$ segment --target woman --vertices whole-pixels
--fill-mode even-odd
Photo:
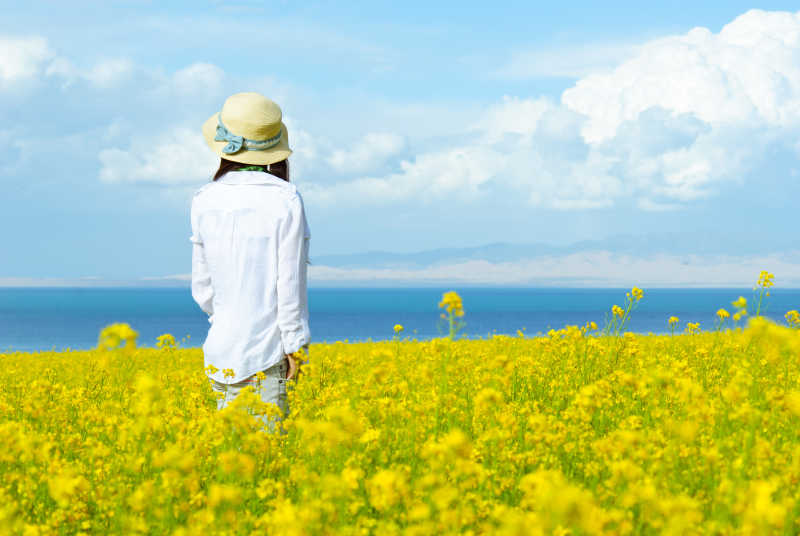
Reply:
[[[203,124],[203,135],[210,148],[222,159],[212,181],[194,195],[191,206],[192,244],[192,297],[209,316],[211,325],[203,348],[206,370],[213,390],[221,393],[217,409],[222,409],[246,386],[252,385],[263,401],[278,405],[282,417],[288,412],[285,383],[297,377],[299,355],[310,341],[307,298],[307,266],[310,235],[301,196],[289,179],[288,156],[292,153],[280,108],[272,101],[257,93],[239,93],[228,98],[220,111]],[[265,418],[271,431],[275,423]]]

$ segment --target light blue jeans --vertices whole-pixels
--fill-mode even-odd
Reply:
[[[266,378],[259,382],[255,375],[234,384],[224,384],[209,378],[212,390],[223,395],[218,398],[217,409],[221,410],[234,400],[245,387],[252,386],[255,392],[263,402],[276,405],[281,409],[281,415],[276,419],[261,415],[257,415],[267,426],[270,432],[274,431],[276,424],[285,418],[289,411],[287,399],[287,383],[294,380],[286,380],[286,375],[288,371],[288,361],[285,359],[277,364],[263,371]]]

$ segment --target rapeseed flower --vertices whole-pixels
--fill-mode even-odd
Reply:
[[[455,291],[450,291],[443,294],[441,302],[439,304],[439,308],[445,308],[448,313],[452,313],[456,316],[463,316],[463,307],[461,298]]]
[[[404,475],[396,470],[385,469],[379,471],[371,478],[367,481],[366,485],[369,495],[370,504],[378,511],[385,511],[400,503],[408,494],[408,486]]]
[[[675,316],[670,316],[667,321],[668,326],[672,335],[674,335],[676,327],[678,326],[679,322],[679,318]]]
[[[76,475],[73,471],[65,471],[50,477],[47,483],[49,492],[52,499],[62,508],[66,507],[78,499],[79,495],[88,491],[89,483],[81,474]]]
[[[718,318],[717,327],[717,332],[721,329],[725,321],[731,316],[729,312],[723,308],[721,308],[716,312],[717,320]]]
[[[157,348],[176,348],[177,344],[174,336],[168,333],[160,335],[157,339]]]
[[[761,271],[759,278],[754,288],[757,292],[757,300],[755,316],[759,316],[761,313],[762,305],[765,297],[769,297],[770,293],[768,289],[774,286],[774,275],[766,271]]]
[[[466,324],[458,318],[465,316],[461,297],[454,291],[450,291],[443,294],[441,302],[439,304],[439,308],[445,308],[446,314],[442,313],[441,318],[447,321],[448,327],[448,337],[452,340]]]
[[[136,348],[136,341],[138,337],[138,333],[131,328],[127,323],[115,323],[104,328],[100,333],[98,343],[98,348],[101,349],[111,350],[122,347],[130,350]]]
[[[774,274],[772,274],[767,271],[761,271],[759,277],[757,284],[758,287],[767,288],[774,286]]]

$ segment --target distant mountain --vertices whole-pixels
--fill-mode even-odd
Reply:
[[[699,231],[694,233],[657,233],[641,235],[620,235],[598,240],[588,240],[560,246],[540,243],[494,243],[470,248],[441,248],[410,253],[397,253],[382,251],[372,251],[361,253],[315,256],[312,251],[311,261],[315,265],[343,268],[365,268],[416,269],[473,260],[480,260],[496,263],[526,260],[577,253],[603,251],[640,257],[658,254],[681,255],[753,255],[794,251],[800,251],[800,237],[788,243],[775,240],[755,233],[746,235],[729,233]]]
[[[537,243],[496,243],[464,248],[442,248],[406,253],[379,251],[333,255],[315,255],[312,247],[309,277],[312,286],[374,287],[379,286],[457,286],[626,287],[635,284],[656,288],[679,287],[745,287],[752,285],[761,270],[773,271],[781,287],[800,287],[800,238],[782,242],[767,236],[698,231],[693,233],[657,233],[637,235],[622,235],[561,245]],[[122,281],[91,277],[72,279],[48,278],[0,278],[0,287],[68,286],[85,287],[147,286],[152,287],[187,286],[192,278],[190,272]]]

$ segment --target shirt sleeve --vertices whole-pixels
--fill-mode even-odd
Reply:
[[[196,209],[193,200],[191,208],[191,221],[192,233],[190,240],[192,243],[192,261],[191,292],[193,298],[203,311],[207,313],[209,316],[213,315],[213,300],[214,292],[212,284],[210,272],[206,261],[204,245],[200,235]]]
[[[302,198],[296,193],[289,202],[289,208],[286,220],[281,224],[278,234],[278,270],[277,279],[278,321],[284,353],[288,354],[296,352],[311,341],[308,318],[307,279],[308,252],[310,238]]]

